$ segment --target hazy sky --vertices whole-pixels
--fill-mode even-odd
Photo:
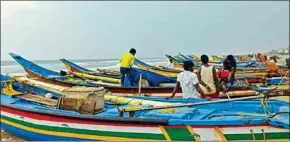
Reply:
[[[211,54],[239,53],[265,51],[270,50],[270,39],[272,48],[277,48],[283,46],[287,46],[289,42],[289,2],[281,2],[269,1],[259,2],[241,1],[215,2],[211,1],[205,2],[186,1],[182,2],[174,1],[166,1],[146,2],[142,1],[128,2],[121,1],[101,2],[94,1],[74,2],[65,1],[47,2],[34,1],[30,2],[5,2],[1,1],[1,60],[11,60],[8,52],[13,52],[21,55],[29,59],[57,59],[61,58],[78,59],[118,58],[132,47],[136,48],[137,52],[137,57],[162,57],[166,54],[176,54],[179,52],[187,54],[200,54],[204,53]]]

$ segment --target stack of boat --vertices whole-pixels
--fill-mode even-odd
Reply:
[[[258,140],[281,139],[289,139],[289,103],[277,100],[270,100],[266,98],[284,95],[289,95],[289,88],[280,89],[282,84],[288,81],[285,77],[266,79],[268,86],[253,85],[252,82],[259,83],[259,79],[251,81],[243,76],[246,81],[242,81],[239,77],[233,85],[228,84],[229,91],[220,93],[220,98],[209,101],[201,99],[190,99],[174,98],[167,100],[161,96],[169,96],[173,89],[177,75],[182,70],[169,69],[152,66],[136,59],[135,64],[138,68],[131,69],[135,76],[136,86],[120,86],[120,72],[100,69],[94,71],[87,69],[62,58],[61,60],[69,72],[56,72],[37,65],[16,54],[9,54],[26,70],[27,76],[1,75],[1,125],[3,129],[15,135],[28,140],[64,140],[68,141],[75,140],[133,140],[137,141],[150,140],[169,140],[184,141],[199,140],[206,141],[215,140],[219,141],[232,140]]]

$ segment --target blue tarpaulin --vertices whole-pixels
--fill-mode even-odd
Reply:
[[[138,86],[139,78],[140,78],[140,74],[142,74],[142,78],[145,79],[149,82],[150,86],[157,86],[161,83],[175,83],[176,81],[176,79],[169,77],[168,77],[155,73],[140,69],[136,68],[131,68],[130,73],[129,73],[134,83],[131,86]],[[125,86],[130,86],[128,79],[129,78],[125,77]]]

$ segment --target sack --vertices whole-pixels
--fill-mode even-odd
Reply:
[[[93,114],[97,111],[95,109],[96,101],[94,101],[83,99],[71,98],[61,97],[58,102],[58,109],[66,110],[70,110],[78,112],[81,114]]]
[[[63,93],[63,97],[61,97],[58,103],[58,108],[60,109],[76,111],[82,113],[89,114],[93,114],[98,111],[102,110],[104,107],[104,95],[111,95],[111,92],[102,87],[71,87],[73,88],[68,88],[64,90],[63,89],[62,95]]]

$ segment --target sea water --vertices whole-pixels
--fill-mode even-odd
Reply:
[[[92,70],[96,70],[97,68],[106,69],[119,70],[119,60],[117,59],[84,59],[80,60],[69,60],[76,64],[85,68]],[[25,74],[25,73],[22,67],[15,61],[1,61],[1,74]],[[37,60],[33,61],[32,59],[32,62],[36,63],[36,64],[51,70],[59,72],[61,70],[66,70],[66,69],[63,63],[59,60]],[[143,58],[145,59],[140,58],[140,60],[148,64],[153,65],[163,65],[163,66],[167,65],[169,59],[165,58]]]

